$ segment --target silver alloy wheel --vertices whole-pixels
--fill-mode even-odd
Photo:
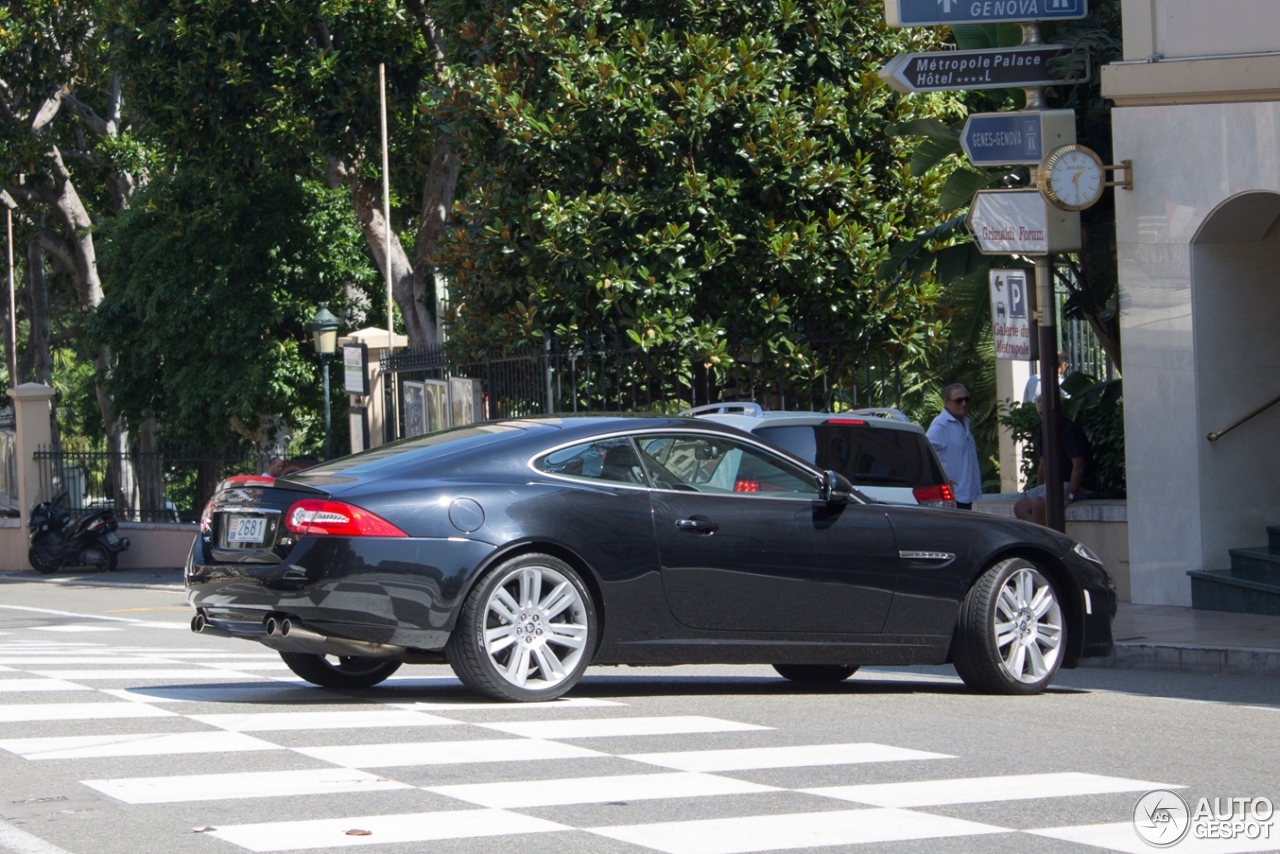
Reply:
[[[1059,657],[1063,631],[1062,611],[1052,587],[1046,577],[1032,567],[1021,567],[1014,571],[1002,585],[996,599],[994,626],[995,641],[1003,672],[1022,683],[1037,683],[1053,670]]]
[[[495,586],[485,605],[485,649],[494,668],[510,685],[529,690],[543,690],[561,683],[576,670],[585,652],[588,636],[587,610],[575,585],[561,573],[544,566],[521,566]]]

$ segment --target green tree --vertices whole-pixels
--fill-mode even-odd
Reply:
[[[93,322],[93,335],[118,355],[108,382],[118,413],[133,427],[154,418],[166,443],[199,448],[228,447],[280,419],[295,428],[310,428],[322,414],[319,369],[307,326],[320,301],[328,301],[334,313],[357,312],[362,291],[377,288],[377,275],[365,259],[361,237],[339,193],[286,174],[266,173],[244,186],[190,169],[157,178],[139,194],[138,204],[104,227],[103,267],[110,286]],[[340,431],[345,396],[334,394]],[[321,438],[315,429],[305,430],[312,451]]]
[[[372,254],[381,268],[390,256],[394,295],[412,345],[435,344],[435,274],[429,262],[451,208],[459,161],[450,138],[417,108],[421,89],[444,81],[443,37],[419,0],[355,2],[348,0],[279,0],[254,4],[232,0],[122,0],[107,7],[116,60],[127,69],[126,90],[148,133],[178,160],[198,164],[202,170],[253,177],[264,170],[326,176],[331,187],[345,187]],[[393,232],[389,251],[385,244],[380,188],[378,63],[386,63],[396,211],[414,223],[405,236]]]
[[[53,383],[52,348],[82,338],[82,324],[103,299],[98,266],[94,232],[99,221],[127,207],[144,156],[125,121],[121,80],[106,60],[107,46],[97,19],[97,5],[83,0],[31,0],[0,7],[0,201],[16,211],[18,237],[29,246],[25,261],[28,342],[22,366],[37,381]],[[111,450],[123,451],[126,438],[109,415],[110,401],[100,384],[96,396]],[[112,364],[109,350],[80,354],[104,373]],[[53,260],[53,272],[46,276],[46,257]]]
[[[451,346],[469,352],[531,344],[547,334],[578,342],[602,334],[648,347],[676,345],[703,353],[710,363],[755,353],[796,356],[806,341],[826,336],[862,341],[901,365],[908,390],[923,387],[916,376],[945,335],[937,289],[925,278],[893,291],[875,284],[874,274],[894,237],[936,221],[922,182],[906,173],[906,144],[885,131],[913,116],[913,106],[883,87],[874,72],[889,56],[928,44],[929,31],[889,31],[877,7],[838,0],[579,0],[529,0],[514,6],[479,0],[458,0],[445,19],[459,32],[463,59],[453,70],[456,88],[426,103],[449,125],[465,153],[457,219],[438,257],[449,274],[457,308],[450,321]]]

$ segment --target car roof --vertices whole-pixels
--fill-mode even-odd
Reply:
[[[860,420],[870,427],[919,433],[925,432],[922,426],[910,421],[900,410],[888,408],[870,408],[839,412],[793,411],[764,411],[755,404],[720,404],[701,407],[681,413],[693,417],[698,420],[724,424],[749,432],[763,426],[797,426],[823,424],[833,420]]]

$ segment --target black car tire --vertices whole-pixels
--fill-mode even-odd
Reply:
[[[858,670],[858,665],[798,664],[773,664],[775,671],[785,678],[791,681],[805,683],[838,683],[847,679]]]
[[[307,681],[323,687],[338,689],[357,689],[371,687],[380,683],[397,671],[401,665],[400,661],[372,658],[347,656],[337,657],[337,664],[332,663],[328,657],[319,654],[283,652],[279,655],[293,673]]]
[[[446,657],[459,679],[472,691],[500,701],[530,702],[552,700],[569,691],[579,680],[589,663],[598,634],[593,599],[576,571],[563,561],[546,554],[527,554],[506,561],[487,573],[473,588],[460,609],[458,620],[446,646]],[[516,603],[522,611],[514,621],[503,622],[496,610],[503,592],[520,586],[522,576],[535,574],[539,580],[539,595],[533,597],[534,607],[528,602]],[[527,678],[533,668],[539,673],[538,688],[517,684],[499,669],[510,664],[525,641],[533,648],[520,653],[525,659],[524,673]],[[544,606],[550,602],[556,590],[573,602],[567,608],[542,620]],[[530,627],[550,625],[560,633],[574,633],[573,647],[559,645],[551,628],[540,630],[528,641]],[[540,661],[551,661],[556,667],[571,660],[570,668],[561,674],[546,674]],[[492,650],[497,641],[489,637],[495,630],[515,639],[506,646]],[[550,580],[555,586],[543,598],[543,580]],[[569,650],[563,660],[557,650]]]
[[[33,547],[29,549],[28,559],[34,569],[43,574],[52,574],[56,572],[59,565],[55,562],[46,560],[37,548]]]
[[[989,567],[971,588],[961,605],[953,654],[954,666],[966,685],[978,692],[1011,695],[1028,695],[1042,692],[1055,677],[1066,649],[1066,631],[1061,594],[1041,567],[1023,558],[1009,558]],[[1008,604],[1000,601],[1007,589],[1014,591],[1019,578],[1030,579],[1037,597],[1044,588],[1048,598],[1047,621],[1036,617],[1030,603],[1015,601],[1019,594],[1011,592]],[[1056,627],[1056,636],[1047,662],[1038,637]],[[1016,670],[1023,676],[1015,677],[1010,661],[1019,642],[1026,648],[1022,656],[1015,659]],[[1039,673],[1029,660],[1032,645],[1044,665]],[[1002,654],[1001,646],[1009,646],[1010,654]],[[1028,632],[1030,641],[1019,640]],[[1020,631],[1018,624],[1020,620],[1025,622]],[[1007,613],[1016,606],[1016,613]]]

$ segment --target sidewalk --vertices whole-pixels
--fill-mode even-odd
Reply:
[[[1280,677],[1280,616],[1259,615],[1199,610],[1173,606],[1137,605],[1121,602],[1113,626],[1115,649],[1110,657],[1080,660],[1081,666],[1128,670],[1160,671],[1232,676]]]

